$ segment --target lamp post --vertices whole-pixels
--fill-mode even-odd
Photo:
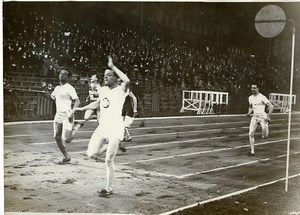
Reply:
[[[292,103],[292,92],[293,84],[294,62],[294,58],[295,36],[295,26],[293,20],[287,20],[284,12],[281,8],[276,5],[267,5],[262,8],[257,14],[255,18],[255,27],[258,33],[262,36],[266,38],[272,38],[280,34],[284,28],[286,23],[288,22],[292,23],[292,42],[291,65],[290,85],[289,104],[289,109],[288,126],[287,149],[286,172],[286,176],[285,191],[288,191],[288,184],[289,166],[290,144],[291,121]]]

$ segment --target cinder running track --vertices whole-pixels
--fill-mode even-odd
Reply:
[[[73,142],[67,145],[67,149],[70,153],[72,160],[70,164],[61,166],[56,164],[62,157],[54,141],[51,122],[5,123],[4,128],[4,173],[5,195],[5,212],[26,212],[30,214],[37,212],[48,213],[143,214],[160,214],[193,204],[228,195],[250,188],[274,181],[285,177],[286,163],[288,115],[284,114],[274,114],[270,126],[270,139],[261,139],[261,131],[259,127],[256,137],[256,155],[252,157],[246,156],[249,150],[248,135],[248,127],[250,119],[242,115],[212,116],[203,116],[136,119],[131,131],[133,141],[126,143],[127,153],[119,152],[116,159],[116,169],[114,194],[107,198],[98,197],[97,191],[104,187],[106,174],[105,170],[104,155],[100,155],[97,160],[86,160],[85,152],[87,148],[88,141],[96,125],[95,121],[88,122],[77,134]],[[300,114],[292,114],[292,121],[289,175],[300,175]]]

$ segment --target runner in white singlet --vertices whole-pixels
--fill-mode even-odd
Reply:
[[[253,115],[251,119],[249,128],[249,132],[250,150],[249,155],[252,156],[254,155],[254,147],[255,141],[254,136],[259,123],[260,124],[262,128],[262,137],[264,138],[268,138],[269,132],[268,123],[269,123],[271,119],[271,115],[273,111],[273,106],[269,100],[262,94],[259,91],[258,85],[257,84],[253,84],[252,83],[251,88],[253,94],[248,98],[249,106],[247,116],[250,116],[251,112]],[[265,111],[265,106],[268,106],[268,115]]]
[[[99,93],[99,97],[97,101],[90,104],[81,108],[77,108],[76,110],[83,111],[100,107],[99,125],[93,133],[88,145],[87,154],[89,158],[106,150],[106,158],[105,158],[107,174],[107,182],[106,187],[99,192],[99,196],[107,196],[113,194],[113,186],[112,188],[115,173],[114,160],[118,150],[120,142],[124,139],[124,124],[122,114],[122,110],[130,80],[126,75],[115,66],[113,64],[111,57],[108,57],[108,65],[110,69],[105,70],[104,77],[104,86],[100,89]],[[118,86],[118,78],[122,79],[122,84]]]
[[[59,75],[60,85],[56,86],[53,92],[50,95],[49,91],[45,91],[45,95],[47,98],[55,100],[56,106],[56,113],[53,126],[54,130],[54,137],[58,146],[64,157],[62,161],[58,162],[58,164],[63,164],[68,163],[71,159],[67,152],[65,148],[65,143],[69,143],[73,139],[76,132],[80,127],[80,124],[74,124],[74,115],[75,109],[80,105],[80,101],[74,87],[68,83],[68,77],[69,73],[65,70],[62,70]],[[72,109],[72,103],[74,104]]]

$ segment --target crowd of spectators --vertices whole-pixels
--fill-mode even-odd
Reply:
[[[232,46],[222,46],[214,44],[214,41],[205,41],[196,43],[180,38],[175,38],[173,33],[169,35],[163,30],[155,31],[149,27],[142,27],[136,24],[124,25],[117,22],[104,22],[100,25],[80,17],[65,20],[57,19],[40,14],[36,11],[17,15],[7,14],[4,18],[4,74],[12,71],[27,72],[37,72],[46,77],[55,77],[60,68],[65,67],[82,76],[88,76],[92,75],[91,68],[96,68],[101,73],[106,66],[106,55],[111,55],[123,70],[129,75],[131,79],[138,80],[151,79],[162,80],[165,85],[180,86],[185,89],[196,90],[212,90],[225,91],[238,94],[241,89],[246,87],[253,81],[258,81],[262,87],[286,93],[289,86],[289,72],[286,64],[279,60],[273,60],[265,56],[261,57],[250,53],[244,49]]]

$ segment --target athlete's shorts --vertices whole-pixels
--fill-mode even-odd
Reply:
[[[261,125],[262,129],[268,128],[267,115],[266,113],[263,113],[259,114],[253,114],[253,115],[250,122],[249,131],[250,134],[253,135],[257,128],[259,124]]]
[[[72,130],[74,121],[74,117],[70,118],[71,111],[68,111],[64,112],[60,112],[56,113],[54,120],[53,126],[54,130],[54,137],[56,133],[56,128],[55,123],[63,124],[62,125],[63,129],[62,130],[62,136],[64,140],[65,138],[65,130]]]
[[[267,118],[267,114],[265,112],[263,113],[257,114],[253,114],[252,119],[251,117],[251,121],[254,121],[258,123],[266,123],[267,121],[266,122]]]
[[[102,122],[100,117],[98,128],[97,126],[96,130],[93,132],[96,133],[99,137],[103,138],[108,139],[114,139],[116,138],[120,140],[123,140],[124,136],[124,123],[122,117],[120,117],[117,121],[113,120],[109,121],[110,120],[103,121]]]

